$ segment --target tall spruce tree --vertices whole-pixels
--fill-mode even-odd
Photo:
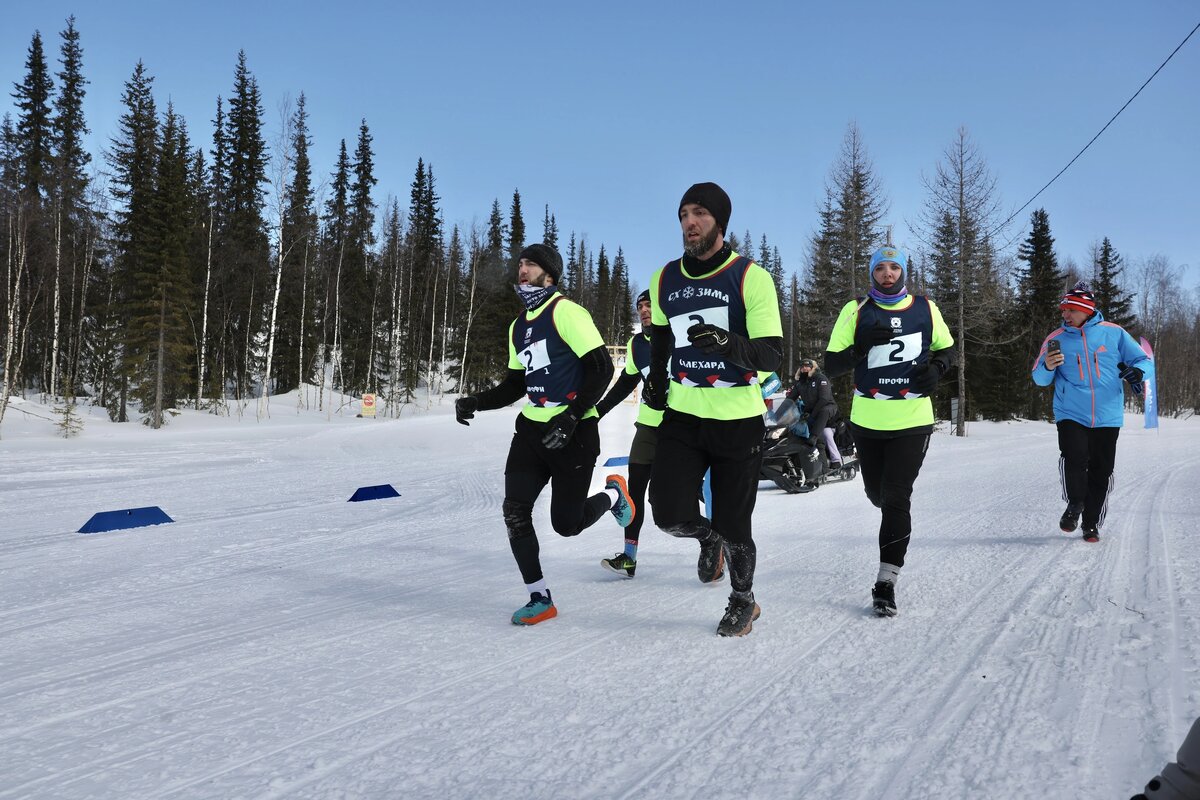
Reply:
[[[239,51],[224,133],[228,161],[227,184],[225,188],[223,230],[220,235],[219,306],[224,313],[224,329],[228,335],[225,344],[225,361],[230,364],[235,396],[240,399],[250,396],[250,384],[260,369],[263,311],[267,297],[267,280],[270,262],[266,220],[264,216],[268,153],[262,130],[263,106],[257,81],[248,69],[245,51]]]
[[[1019,302],[1017,322],[1022,335],[1017,341],[1014,356],[1026,364],[1032,361],[1046,335],[1061,323],[1058,302],[1064,292],[1064,276],[1059,270],[1047,212],[1043,208],[1032,212],[1030,235],[1019,247],[1017,258],[1026,263],[1019,276]],[[1025,387],[1023,394],[1027,399],[1022,413],[1029,419],[1049,419],[1051,414],[1050,396],[1040,388],[1026,382],[1018,385]]]
[[[783,266],[778,256],[778,248],[772,249],[768,242],[765,232],[761,238],[757,262],[771,275],[776,287],[777,297],[784,297],[784,271]]]
[[[564,270],[561,284],[563,293],[577,301],[579,297],[579,270],[577,246],[575,232],[572,230],[569,241],[567,251],[564,255]]]
[[[408,253],[409,284],[412,288],[410,294],[408,331],[405,341],[408,348],[405,365],[406,387],[410,393],[415,391],[421,374],[427,371],[434,326],[436,298],[445,290],[443,273],[445,256],[443,244],[442,223],[431,166],[418,159],[417,171],[411,187],[409,217],[406,245]]]
[[[555,217],[550,213],[548,204],[544,206],[543,235],[542,242],[555,249],[558,250],[558,229]]]
[[[34,32],[25,63],[26,72],[22,82],[14,85],[13,97],[18,111],[16,133],[19,154],[21,191],[26,203],[39,203],[44,194],[52,167],[53,132],[51,110],[53,83],[46,60],[40,32]]]
[[[839,250],[833,189],[827,186],[823,203],[819,210],[819,225],[809,244],[809,263],[800,297],[803,309],[800,315],[804,322],[799,328],[798,350],[801,357],[811,357],[818,353],[823,353],[828,337],[842,305],[849,297],[849,287],[836,254]],[[842,394],[849,390],[839,384]]]
[[[509,325],[523,307],[512,288],[515,276],[509,267],[505,244],[512,241],[498,200],[494,200],[478,259],[478,277],[476,288],[478,303],[478,313],[470,331],[471,342],[466,373],[469,391],[474,391],[487,386],[503,377],[507,368],[507,333]]]
[[[837,234],[833,257],[838,262],[850,296],[864,294],[868,287],[866,273],[871,253],[882,243],[883,233],[881,222],[888,206],[856,122],[850,122],[844,137],[840,155],[831,179],[835,199],[833,220]]]
[[[322,219],[321,258],[324,271],[324,287],[322,307],[322,375],[329,374],[332,387],[341,388],[343,380],[341,353],[343,347],[342,330],[342,317],[343,307],[341,293],[349,225],[349,199],[351,166],[345,140],[339,142],[339,150]]]
[[[630,283],[628,265],[622,250],[619,246],[612,265],[613,298],[614,306],[613,312],[614,316],[612,334],[607,340],[611,345],[623,345],[633,331],[633,299]]]
[[[69,218],[78,222],[77,215],[82,214],[85,204],[85,193],[89,183],[86,170],[92,156],[84,149],[83,139],[89,131],[83,113],[83,100],[86,94],[85,86],[88,82],[82,74],[82,50],[79,33],[74,26],[74,16],[67,19],[67,28],[61,32],[60,62],[62,69],[57,74],[61,86],[55,99],[52,126],[53,154],[53,183]]]
[[[108,410],[115,421],[126,422],[130,381],[145,380],[151,351],[144,327],[132,323],[136,314],[144,317],[148,312],[145,303],[153,294],[152,277],[155,273],[156,238],[154,210],[159,141],[157,114],[151,90],[153,80],[140,60],[125,87],[122,100],[125,110],[118,121],[118,135],[111,143],[108,160],[112,174],[111,191],[119,205],[114,226],[116,266],[112,289],[107,303],[113,322],[124,334],[118,361],[121,387]]]
[[[508,239],[508,253],[509,267],[515,272],[520,253],[525,247],[526,228],[523,218],[519,191],[514,189],[509,216]]]
[[[18,113],[16,124],[16,140],[18,156],[20,214],[22,222],[20,257],[28,269],[25,283],[30,295],[25,318],[26,339],[22,355],[29,359],[24,368],[29,377],[35,376],[42,391],[53,391],[56,377],[53,373],[52,342],[57,331],[54,326],[58,284],[57,255],[55,250],[53,213],[47,201],[52,191],[53,134],[51,112],[53,85],[47,65],[40,33],[35,32],[28,51],[23,82],[14,85],[13,96]]]
[[[613,320],[613,313],[615,302],[609,259],[606,254],[605,246],[601,244],[598,256],[596,275],[596,291],[592,298],[592,303],[587,306],[604,340],[610,342],[614,340]]]
[[[72,399],[76,388],[81,346],[81,329],[87,304],[87,286],[98,231],[86,198],[89,182],[86,170],[92,156],[84,149],[83,139],[88,132],[83,112],[86,80],[82,72],[82,49],[73,16],[68,18],[66,29],[61,32],[59,91],[55,99],[52,124],[53,150],[51,185],[56,270],[54,311],[55,315],[55,342],[62,341],[64,393]],[[59,368],[54,366],[51,370],[52,395]],[[60,348],[55,346],[56,361]]]
[[[351,168],[353,177],[349,189],[348,223],[341,274],[343,391],[354,393],[374,390],[367,383],[374,373],[376,346],[375,332],[377,316],[380,312],[374,274],[371,261],[374,242],[375,205],[370,193],[377,180],[374,176],[372,141],[366,121],[362,119]]]
[[[1133,298],[1121,287],[1120,279],[1124,269],[1124,261],[1121,255],[1116,251],[1108,237],[1104,237],[1103,241],[1093,254],[1092,263],[1093,278],[1092,287],[1098,305],[1107,320],[1130,330],[1137,326],[1137,319],[1133,311]]]
[[[189,249],[192,225],[193,200],[189,195],[189,171],[190,145],[185,127],[169,102],[158,138],[159,143],[153,188],[149,201],[147,258],[136,261],[136,271],[131,277],[126,343],[131,359],[127,369],[133,380],[132,396],[137,399],[150,427],[159,428],[165,423],[164,411],[190,392],[192,379],[191,365],[192,347],[190,327],[186,319],[193,306],[192,283],[189,279]]]
[[[298,388],[307,377],[306,361],[312,360],[317,340],[313,314],[317,306],[313,270],[315,265],[318,227],[310,151],[312,144],[309,128],[306,96],[301,92],[290,121],[289,159],[291,168],[283,204],[283,218],[280,230],[284,272],[288,279],[282,283],[276,344],[278,359],[274,372],[278,391],[285,392]]]

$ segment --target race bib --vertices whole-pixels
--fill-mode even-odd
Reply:
[[[914,362],[922,353],[922,336],[920,332],[916,332],[895,337],[886,343],[872,347],[867,356],[867,365],[870,370],[883,367],[893,367],[901,364]]]
[[[729,308],[725,304],[708,308],[698,309],[671,317],[669,321],[675,340],[675,348],[690,347],[687,330],[694,325],[701,324],[711,324],[729,331]]]
[[[524,366],[526,374],[547,368],[550,363],[547,341],[543,339],[532,343],[518,354],[518,358]]]

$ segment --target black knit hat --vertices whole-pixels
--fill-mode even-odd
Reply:
[[[687,204],[694,203],[706,208],[714,218],[723,234],[727,231],[729,219],[731,214],[731,202],[729,197],[721,187],[711,182],[697,183],[690,187],[685,193],[679,204],[679,211]]]
[[[553,278],[556,284],[561,280],[563,265],[562,259],[558,252],[552,247],[543,243],[537,243],[526,246],[518,258],[534,262]]]
[[[635,300],[635,308],[643,301],[649,302],[651,301],[649,289],[646,289],[639,293]]]

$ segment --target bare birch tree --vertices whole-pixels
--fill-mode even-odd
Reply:
[[[269,306],[266,328],[266,351],[260,381],[260,390],[256,418],[260,421],[269,414],[269,399],[279,304],[285,261],[292,244],[284,241],[286,209],[286,181],[294,163],[290,145],[293,137],[291,105],[286,99],[279,107],[281,127],[273,153],[273,193],[275,240],[274,288]]]
[[[215,218],[215,210],[210,206],[207,226],[207,237],[205,275],[202,301],[201,330],[198,345],[196,409],[200,410],[203,400],[203,391],[207,352],[208,336],[209,301],[210,301],[213,257],[213,234]]]
[[[3,375],[0,379],[0,423],[2,423],[7,406],[21,375],[27,334],[35,305],[36,291],[22,306],[22,295],[27,291],[28,271],[26,218],[20,205],[8,215],[8,244],[6,262],[6,295],[8,302],[5,323],[5,339]]]

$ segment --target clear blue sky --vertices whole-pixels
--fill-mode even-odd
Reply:
[[[455,3],[62,2],[8,3],[0,30],[0,78],[8,87],[22,79],[29,38],[39,29],[55,70],[64,19],[74,13],[90,82],[85,106],[95,156],[115,133],[122,87],[140,58],[149,70],[160,109],[170,99],[188,122],[194,143],[210,143],[216,96],[229,96],[238,51],[244,49],[263,93],[268,141],[279,133],[281,102],[305,92],[311,116],[315,178],[328,177],[342,137],[352,151],[360,119],[366,119],[375,140],[378,205],[395,194],[404,206],[418,156],[432,164],[447,224],[483,224],[495,197],[507,212],[514,188],[520,188],[530,240],[540,238],[543,205],[549,203],[563,235],[584,232],[593,246],[623,247],[638,285],[681,249],[675,213],[682,192],[694,181],[718,181],[732,196],[731,230],[769,236],[791,271],[802,267],[827,177],[850,121],[856,121],[889,201],[897,243],[909,246],[925,197],[921,184],[964,125],[994,174],[1005,217],[1041,187],[1095,134],[1200,20],[1195,0],[972,3],[955,2],[741,3]],[[1184,285],[1200,284],[1200,37],[1198,32],[1088,152],[1017,220],[1022,237],[1032,208],[1046,207],[1060,258],[1087,264],[1089,246],[1107,235],[1130,263],[1158,253],[1189,268]],[[6,91],[0,114],[13,108]]]

